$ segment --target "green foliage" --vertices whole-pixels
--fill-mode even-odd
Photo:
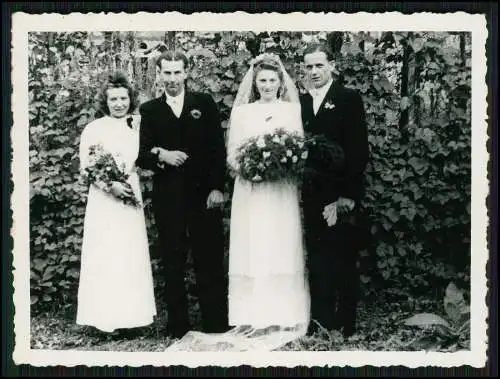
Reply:
[[[368,291],[381,287],[397,290],[403,294],[409,291],[425,293],[453,279],[467,285],[470,255],[471,95],[470,34],[396,32],[373,36],[368,33],[334,33],[324,35],[335,49],[337,78],[347,86],[358,90],[363,97],[369,129],[370,159],[366,177],[367,191],[363,207],[370,220],[375,243],[371,250],[362,252],[363,262],[376,262],[363,268],[363,288]],[[45,307],[75,304],[87,188],[78,181],[79,170],[78,149],[80,135],[85,125],[96,117],[95,97],[108,69],[125,69],[142,92],[142,101],[151,98],[157,88],[153,56],[136,55],[138,42],[133,32],[106,32],[99,41],[91,33],[29,33],[30,157],[31,293],[37,311]],[[187,83],[189,89],[211,93],[218,106],[225,129],[236,92],[251,57],[265,51],[279,54],[299,89],[305,90],[301,60],[303,49],[315,33],[279,32],[268,33],[238,32],[209,33],[177,32],[173,43],[188,53],[190,60],[190,76]],[[152,255],[156,256],[156,232],[151,209],[151,172],[140,171]],[[230,202],[225,208],[225,229],[227,233],[230,208]],[[229,199],[232,190],[232,182],[228,176],[226,194]]]
[[[468,344],[469,338],[464,332],[460,344],[448,346],[444,349],[436,344],[430,345],[425,340],[425,336],[433,336],[433,331],[420,328],[410,328],[404,325],[404,320],[415,311],[432,312],[437,308],[436,303],[427,297],[413,298],[403,302],[386,302],[382,301],[369,304],[361,302],[358,309],[357,333],[348,338],[344,338],[338,330],[329,331],[322,328],[312,336],[306,336],[291,342],[278,350],[287,351],[403,351],[427,349],[437,349],[449,352],[461,349]],[[125,336],[114,333],[103,333],[88,327],[79,326],[74,323],[73,316],[51,313],[34,315],[31,325],[31,348],[36,349],[71,349],[101,351],[163,351],[175,341],[166,337],[166,322],[168,315],[163,307],[151,325],[135,330],[131,336]],[[190,311],[195,311],[199,317],[199,310],[195,310],[195,304],[191,304]]]
[[[451,346],[463,348],[464,341],[469,338],[470,328],[470,306],[467,305],[462,292],[451,282],[447,287],[443,303],[446,316],[446,319],[440,316],[432,313],[419,313],[405,320],[405,325],[410,326],[414,326],[425,329],[435,326],[435,333],[430,335],[425,336],[413,342],[419,345],[425,344],[427,348],[447,348]]]

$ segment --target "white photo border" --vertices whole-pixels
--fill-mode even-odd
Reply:
[[[461,12],[447,13],[420,12],[411,14],[397,12],[320,13],[304,12],[253,14],[240,11],[229,13],[202,12],[189,14],[178,12],[152,13],[110,13],[30,14],[19,12],[12,14],[12,100],[13,126],[11,131],[12,155],[12,178],[14,185],[11,201],[13,220],[11,235],[13,239],[14,323],[15,336],[13,358],[15,364],[29,364],[35,366],[146,366],[164,366],[183,365],[191,368],[206,366],[231,367],[245,365],[256,367],[294,367],[298,366],[319,367],[404,366],[411,368],[426,366],[451,367],[467,365],[477,368],[485,367],[487,360],[488,334],[487,282],[486,267],[489,256],[487,234],[489,221],[486,200],[489,194],[488,169],[489,155],[487,149],[488,136],[487,93],[486,74],[487,70],[486,43],[488,35],[485,15]],[[388,352],[362,351],[239,353],[220,352],[214,353],[70,351],[30,349],[29,185],[28,94],[28,32],[79,31],[89,31],[191,31],[195,30],[210,31],[230,30],[235,31],[299,31],[457,31],[472,32],[472,157],[471,246],[473,258],[471,262],[471,350],[452,353],[424,352]]]

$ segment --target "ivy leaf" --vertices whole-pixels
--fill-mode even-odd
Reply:
[[[387,217],[391,220],[392,223],[397,223],[395,222],[399,221],[399,215],[397,211],[393,208],[390,208],[386,213]]]
[[[368,276],[362,275],[360,275],[360,279],[363,284],[366,284],[370,282],[371,280],[372,279]]]
[[[37,271],[42,272],[44,272],[43,271],[47,265],[48,264],[47,260],[43,260],[38,258],[35,258],[33,261],[34,267]]]
[[[224,75],[226,77],[233,79],[235,78],[235,75],[232,70],[227,70]]]
[[[406,256],[407,254],[407,253],[404,247],[400,246],[398,246],[397,249],[398,254],[401,256]]]
[[[450,283],[446,289],[444,301],[444,307],[447,314],[450,319],[456,324],[458,323],[461,318],[462,312],[468,309],[465,302],[462,292],[458,289],[454,283]]]
[[[398,117],[398,113],[390,109],[387,109],[386,114],[386,122],[389,124],[394,124],[398,123],[399,118]]]
[[[424,39],[417,37],[411,41],[411,44],[412,48],[416,54],[417,53],[420,52],[423,48],[425,44],[425,43]]]
[[[77,279],[79,277],[79,273],[76,269],[72,268],[70,269],[66,272],[66,274],[69,278],[70,277]]]
[[[385,280],[389,279],[390,275],[390,271],[386,270],[383,270],[381,273],[383,277]]]
[[[409,221],[413,221],[414,217],[415,217],[417,212],[416,212],[415,208],[410,208],[410,207],[408,208],[404,208],[401,210],[401,214],[405,216]]]
[[[435,314],[429,313],[420,313],[409,318],[405,321],[405,325],[412,326],[416,326],[422,328],[426,328],[432,326],[438,326],[445,328],[445,332],[451,328],[450,324],[445,320],[441,317]]]
[[[226,95],[223,100],[223,102],[226,106],[231,107],[232,107],[234,99],[232,95]]]
[[[428,169],[428,162],[418,157],[411,157],[408,162],[410,166],[412,166],[416,173],[420,175],[424,174]]]
[[[408,97],[406,96],[405,96],[401,98],[400,105],[401,110],[405,110],[409,108],[410,104],[410,101]]]
[[[78,119],[77,126],[80,127],[87,125],[89,121],[87,116],[86,115],[83,115]]]

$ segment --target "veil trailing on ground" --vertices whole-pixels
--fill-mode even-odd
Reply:
[[[224,333],[205,333],[194,331],[188,332],[184,337],[167,348],[166,351],[270,351],[278,349],[305,335],[307,331],[308,320],[295,326],[271,325],[264,328],[257,328],[250,325],[239,325]],[[239,134],[237,123],[231,124],[237,108],[257,100],[253,84],[254,78],[254,68],[262,62],[269,62],[280,67],[282,74],[282,82],[279,91],[279,100],[299,104],[299,93],[293,81],[286,71],[279,57],[274,54],[261,54],[252,60],[248,71],[243,78],[234,101],[228,126],[229,130],[227,147],[228,151],[228,165],[235,167],[234,152],[239,139]]]

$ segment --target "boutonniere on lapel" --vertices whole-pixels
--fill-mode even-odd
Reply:
[[[196,109],[191,110],[191,115],[194,119],[198,119],[200,118],[202,114],[200,110]]]
[[[333,109],[335,108],[335,104],[331,103],[332,102],[327,101],[324,106],[326,110],[327,109]]]

